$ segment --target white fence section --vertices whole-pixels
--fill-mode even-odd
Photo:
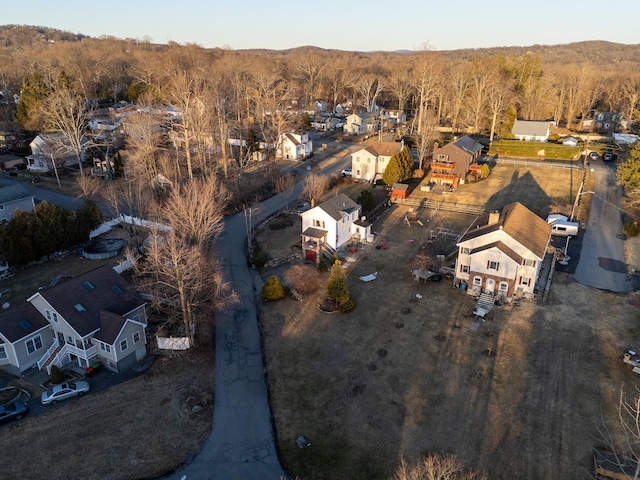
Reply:
[[[169,231],[171,227],[164,224],[141,219],[132,216],[121,214],[120,216],[103,223],[98,227],[89,233],[89,238],[91,239],[104,233],[109,232],[112,228],[121,223],[132,224],[146,228],[164,231]]]
[[[124,271],[128,270],[134,266],[134,263],[132,259],[121,260],[117,265],[116,264],[113,268],[116,273],[120,274]]]
[[[156,337],[158,349],[163,350],[188,350],[190,347],[189,337],[160,337]]]

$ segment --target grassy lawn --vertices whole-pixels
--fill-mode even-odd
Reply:
[[[498,154],[496,155],[511,157],[522,157],[531,158],[573,160],[577,159],[584,148],[582,146],[572,147],[560,144],[548,142],[526,142],[514,140],[500,140],[492,143],[489,153],[491,155]]]

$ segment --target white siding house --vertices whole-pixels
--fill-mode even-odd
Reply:
[[[276,157],[291,160],[301,160],[307,157],[312,153],[313,143],[309,138],[308,133],[299,134],[293,133],[284,133],[281,137],[279,142]]]
[[[404,143],[375,141],[369,141],[364,148],[355,152],[351,155],[352,167],[352,176],[354,179],[365,180],[369,182],[373,182],[383,174],[392,156],[401,151],[404,147]]]
[[[302,220],[302,242],[306,260],[319,262],[323,248],[329,247],[329,251],[334,251],[352,240],[364,243],[370,234],[371,226],[361,216],[361,206],[344,194],[341,194],[301,214]]]
[[[523,141],[547,142],[550,132],[550,121],[532,121],[516,120],[513,125],[512,132],[516,139]]]

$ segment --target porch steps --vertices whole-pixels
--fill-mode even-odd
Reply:
[[[55,359],[64,346],[64,344],[57,347],[47,360],[42,367],[42,371],[48,369],[48,367]]]
[[[474,314],[478,316],[483,317],[490,312],[494,305],[495,301],[495,297],[493,294],[484,292],[479,295],[474,312]]]

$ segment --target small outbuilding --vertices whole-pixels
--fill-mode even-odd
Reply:
[[[568,136],[563,139],[562,144],[568,146],[575,147],[578,145],[579,141],[578,139],[572,136]]]
[[[391,200],[400,199],[405,199],[409,197],[410,190],[409,189],[409,185],[400,183],[397,183],[393,185],[391,192]]]

